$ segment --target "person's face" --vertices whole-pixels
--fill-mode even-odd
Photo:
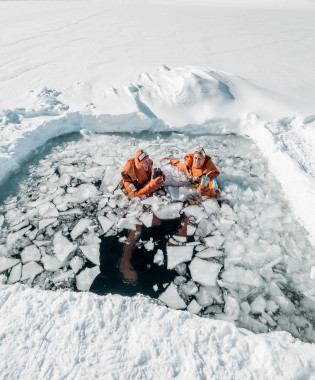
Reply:
[[[198,153],[194,153],[194,157],[193,159],[194,165],[197,169],[198,168],[202,165],[203,159],[202,155]]]
[[[146,171],[148,171],[150,163],[150,160],[148,155],[143,161],[143,169]]]

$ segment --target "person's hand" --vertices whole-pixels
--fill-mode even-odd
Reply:
[[[175,166],[175,165],[179,163],[179,161],[175,159],[165,158],[162,159],[168,160],[170,164]]]
[[[151,189],[152,189],[153,192],[155,190],[158,189],[163,186],[164,182],[163,178],[161,177],[163,176],[160,176],[156,178],[152,178],[149,184]]]

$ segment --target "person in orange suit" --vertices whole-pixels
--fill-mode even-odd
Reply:
[[[158,189],[162,187],[165,181],[165,174],[161,171],[161,175],[156,178],[153,178],[152,168],[153,162],[149,157],[149,156],[143,149],[139,149],[136,153],[134,158],[129,159],[125,165],[121,173],[124,187],[130,196],[137,196],[148,195]]]
[[[172,159],[168,159],[171,164],[177,167],[184,172],[188,180],[192,185],[194,187],[198,187],[198,190],[201,195],[206,196],[210,198],[218,197],[220,195],[217,183],[215,179],[220,173],[213,162],[211,158],[207,155],[202,147],[198,147],[194,153],[189,153],[185,155],[184,159],[184,163],[182,163],[177,160]]]

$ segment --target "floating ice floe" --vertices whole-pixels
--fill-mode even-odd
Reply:
[[[100,245],[98,244],[94,244],[96,245],[89,245],[81,246],[79,247],[83,253],[85,257],[93,263],[99,266],[100,264]]]
[[[106,234],[110,229],[113,226],[114,222],[106,217],[102,216],[99,216],[98,219],[100,223],[103,230],[103,233]]]
[[[87,268],[81,271],[76,277],[76,285],[78,290],[83,291],[88,291],[93,282],[95,278],[100,272],[100,270],[99,266],[96,266],[92,268]]]
[[[92,224],[92,221],[88,219],[84,218],[83,218],[81,219],[80,219],[71,232],[70,235],[72,239],[73,241],[85,231],[89,228],[88,227]]]
[[[0,257],[0,273],[2,273],[6,271],[8,269],[20,263],[20,260],[18,259],[9,258],[5,257]]]
[[[183,299],[179,296],[177,289],[174,283],[172,282],[163,293],[159,296],[159,300],[166,304],[168,306],[174,309],[184,309],[186,308],[186,304]]]
[[[172,269],[176,267],[177,265],[191,260],[193,252],[193,246],[168,246],[167,249],[167,267],[168,269]]]
[[[34,278],[44,270],[43,267],[36,262],[35,261],[31,261],[22,266],[22,270],[21,281],[28,280],[29,278],[31,283],[32,282]]]
[[[222,266],[222,265],[217,263],[211,262],[198,258],[194,258],[191,262],[189,266],[192,278],[196,282],[202,285],[209,286],[214,286],[217,284],[217,280],[218,274]]]
[[[36,245],[30,245],[23,249],[23,250],[21,253],[21,260],[23,264],[24,264],[30,261],[40,261],[41,255],[40,251],[37,247]]]
[[[54,252],[56,256],[56,257],[60,262],[64,262],[67,259],[71,252],[73,252],[77,247],[76,245],[71,243],[65,236],[63,236],[61,231],[60,231],[55,234],[55,235],[53,239]]]

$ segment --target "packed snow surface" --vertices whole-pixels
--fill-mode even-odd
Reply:
[[[173,379],[171,378],[190,379],[200,378],[227,379],[276,378],[293,379],[301,378],[314,379],[315,367],[315,345],[300,342],[284,332],[275,332],[267,334],[254,334],[243,329],[238,329],[231,323],[201,318],[185,311],[175,311],[155,304],[142,296],[130,298],[113,295],[102,297],[87,293],[57,292],[50,292],[27,288],[21,285],[2,286],[0,288],[1,364],[0,377],[12,379],[23,378],[79,379],[90,378],[141,379],[150,378]]]

